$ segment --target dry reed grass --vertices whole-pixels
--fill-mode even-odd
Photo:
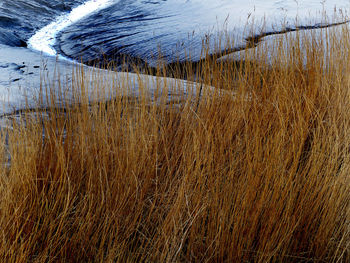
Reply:
[[[333,45],[325,59],[322,48],[308,38],[310,44],[300,48],[295,41],[292,50],[286,50],[281,41],[276,44],[276,53],[271,63],[260,59],[256,63],[253,56],[238,63],[224,62],[216,63],[213,57],[203,60],[196,79],[220,88],[235,91],[235,96],[224,96],[204,90],[198,106],[188,102],[181,106],[164,103],[152,104],[145,98],[134,100],[120,98],[107,102],[69,107],[63,112],[52,107],[47,113],[50,118],[23,118],[27,123],[13,123],[13,129],[7,131],[11,164],[2,168],[0,178],[0,257],[3,262],[165,262],[189,261],[194,262],[350,262],[350,120],[349,53],[340,56],[338,50],[349,50],[349,32],[345,31],[341,42],[330,41]],[[189,63],[185,69],[190,76],[193,72]],[[183,68],[170,74],[183,74]]]

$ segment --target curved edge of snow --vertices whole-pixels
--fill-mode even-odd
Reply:
[[[39,51],[52,56],[56,56],[57,53],[53,46],[55,45],[56,39],[57,34],[65,28],[73,24],[83,18],[99,10],[106,8],[116,2],[113,0],[90,0],[72,9],[71,12],[60,16],[53,22],[39,30],[28,40],[28,47],[35,50]]]

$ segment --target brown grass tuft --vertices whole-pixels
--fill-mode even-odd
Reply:
[[[68,107],[63,113],[53,107],[44,115],[23,115],[23,122],[13,124],[13,129],[4,131],[8,134],[8,148],[11,158],[10,165],[4,165],[0,177],[0,258],[5,262],[178,262],[350,262],[350,115],[349,54],[345,55],[338,50],[349,50],[349,41],[331,41],[332,47],[326,57],[323,51],[326,41],[313,46],[312,37],[300,35],[308,45],[301,47],[295,39],[286,39],[292,48],[284,46],[282,40],[277,41],[273,59],[250,57],[236,63],[228,61],[218,62],[212,57],[202,61],[196,79],[219,88],[234,91],[234,97],[204,90],[198,106],[188,101],[181,106],[167,103],[162,99],[157,105],[146,98],[136,100],[120,98],[107,102]],[[344,30],[342,39],[349,39],[349,32]],[[188,72],[194,73],[188,64]]]

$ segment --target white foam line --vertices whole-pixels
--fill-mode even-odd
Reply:
[[[115,2],[115,0],[90,0],[79,6],[75,8],[73,8],[71,12],[67,14],[59,16],[55,21],[44,27],[35,33],[28,41],[28,47],[35,50],[40,51],[49,55],[56,56],[57,54],[56,50],[54,49],[54,45],[56,41],[57,34],[65,28],[73,24],[79,20],[87,16],[96,11],[106,8]]]

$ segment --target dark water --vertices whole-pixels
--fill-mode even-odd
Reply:
[[[56,17],[64,12],[68,12],[73,7],[81,4],[85,0],[0,0],[0,44],[3,44],[11,46],[26,46],[26,42],[34,33],[36,31],[54,20]]]
[[[57,49],[66,56],[85,61],[93,60],[102,56],[114,59],[125,55],[138,58],[152,65],[160,58],[164,61],[168,62],[182,61],[190,59],[194,61],[201,59],[202,43],[210,32],[206,32],[210,28],[222,25],[228,10],[232,10],[233,2],[216,0],[202,2],[198,1],[146,0],[120,0],[111,6],[83,19],[62,31],[59,35]],[[213,42],[208,45],[213,53],[217,51]],[[222,27],[221,30],[212,30],[217,34],[222,33]],[[222,50],[225,48],[224,43],[217,49]]]
[[[210,9],[205,9],[207,5],[193,4],[189,1],[182,2],[162,0],[116,0],[114,4],[83,19],[58,34],[55,48],[63,55],[81,61],[86,62],[103,58],[117,59],[125,55],[138,58],[153,63],[161,57],[168,62],[172,62],[176,60],[184,60],[190,56],[194,61],[201,56],[201,50],[203,35],[198,33],[196,23],[205,24],[199,14],[210,13]],[[62,13],[68,12],[74,7],[86,1],[83,0],[0,0],[0,44],[25,47],[28,39],[38,30],[51,22]]]
[[[58,37],[58,44],[57,49],[64,55],[77,59],[81,59],[86,62],[98,58],[103,54],[104,58],[114,59],[126,55],[139,58],[145,61],[152,63],[161,57],[168,62],[172,62],[176,60],[185,60],[190,52],[193,60],[197,60],[200,56],[203,35],[197,34],[187,34],[197,27],[193,22],[195,14],[197,10],[193,10],[191,17],[181,17],[182,10],[177,7],[172,9],[167,6],[165,8],[166,1],[144,1],[122,0],[106,9],[102,10],[97,13],[82,20],[61,32]],[[188,26],[189,30],[185,31]]]
[[[188,36],[181,28],[185,24],[178,21],[178,11],[171,12],[162,10],[162,4],[165,0],[142,1],[124,0],[119,1],[115,4],[88,17],[71,26],[59,34],[56,47],[65,56],[86,62],[104,57],[117,58],[124,54],[150,61],[159,58],[160,53],[169,61],[185,57],[183,46],[190,47],[194,42],[198,48],[202,39],[198,36]],[[38,30],[51,22],[62,13],[68,12],[74,7],[86,1],[83,0],[0,0],[0,44],[18,47],[25,47],[29,38]],[[200,52],[193,50],[193,55],[199,57]]]
[[[70,27],[60,34],[57,47],[67,56],[77,59],[82,59],[85,61],[99,58],[102,54],[110,56],[126,53],[144,58],[150,58],[150,44],[151,44],[154,51],[155,42],[166,36],[166,33],[153,39],[149,27],[157,27],[161,26],[162,16],[172,16],[169,14],[157,14],[157,7],[161,1],[135,1],[119,1],[118,3],[89,17]],[[53,21],[56,17],[65,12],[69,12],[74,7],[84,2],[84,0],[0,0],[0,44],[19,47],[25,47],[28,39],[38,30]],[[174,47],[165,44],[163,49],[173,50]],[[152,56],[159,56],[156,52]]]

